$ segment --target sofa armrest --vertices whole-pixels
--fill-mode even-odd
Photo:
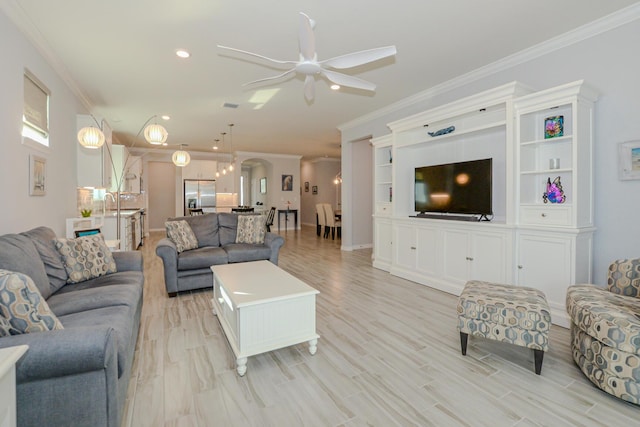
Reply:
[[[16,366],[16,381],[20,383],[72,375],[88,372],[107,370],[118,375],[116,338],[113,328],[106,326],[99,327],[74,328],[9,336],[0,338],[0,348],[21,345],[28,345],[29,349]]]
[[[278,264],[279,250],[283,246],[284,242],[284,238],[278,234],[267,232],[266,234],[264,243],[271,248],[271,253],[270,262],[276,265]]]
[[[608,272],[607,288],[610,292],[625,296],[640,297],[640,258],[634,259],[623,259],[614,261],[610,266]]]
[[[138,251],[124,251],[120,252],[113,252],[112,254],[116,263],[117,271],[143,271],[143,260],[142,253]]]
[[[175,245],[169,238],[163,238],[158,243],[156,247],[156,254],[162,259],[164,271],[165,286],[168,294],[175,295],[178,291],[178,278],[177,274],[178,262],[178,253]]]

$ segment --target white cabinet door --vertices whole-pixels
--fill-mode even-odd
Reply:
[[[416,252],[417,248],[415,228],[411,225],[397,224],[394,230],[394,240],[393,250],[394,258],[393,262],[397,266],[404,269],[415,269],[416,265]]]
[[[425,227],[419,226],[414,229],[414,234],[417,240],[416,269],[419,273],[430,276],[435,276],[439,275],[439,266],[441,263],[441,254],[438,249],[440,246],[440,234],[439,230],[433,227]]]
[[[389,271],[392,258],[392,231],[391,222],[386,219],[374,218],[374,236],[375,241],[374,250],[374,267]]]
[[[444,279],[463,287],[468,280],[480,280],[498,283],[510,283],[509,276],[510,254],[509,233],[501,231],[491,231],[446,229],[443,233]]]
[[[471,271],[470,269],[469,280],[480,280],[506,284],[511,282],[509,273],[511,266],[512,258],[510,254],[511,250],[508,237],[505,233],[499,232],[474,232],[471,242],[470,261]]]
[[[182,169],[182,175],[183,179],[216,179],[216,162],[208,160],[191,160],[189,164]]]
[[[443,278],[452,283],[462,286],[467,282],[470,257],[469,255],[470,235],[467,230],[445,229],[443,232],[443,245],[442,249],[443,257]]]
[[[564,306],[567,287],[573,282],[572,271],[573,260],[572,251],[572,237],[561,237],[537,233],[526,233],[522,232],[519,236],[518,279],[518,285],[540,289],[545,293],[549,302],[557,305]]]

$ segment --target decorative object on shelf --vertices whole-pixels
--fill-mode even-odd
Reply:
[[[640,140],[634,140],[636,141],[631,141],[620,143],[618,147],[618,158],[619,164],[618,171],[620,180],[631,180],[640,179]]]
[[[549,161],[549,169],[552,170],[559,169],[560,167],[560,159],[558,158],[550,158]]]
[[[309,192],[309,182],[305,182],[304,185],[305,192]]]
[[[455,126],[449,126],[451,127],[444,128],[434,132],[428,132],[428,134],[432,137],[440,136],[443,135],[451,133],[455,131]]]
[[[392,153],[392,149],[389,149],[389,163],[391,164],[393,162]]]
[[[293,187],[293,175],[282,175],[282,191],[292,191]]]
[[[389,187],[389,202],[392,202],[392,187]]]
[[[83,218],[87,218],[91,216],[92,212],[92,210],[90,209],[81,209],[80,213]]]
[[[312,186],[312,193],[313,195],[317,195],[318,193],[318,186]]]
[[[30,155],[30,165],[29,172],[30,170],[29,180],[30,196],[44,196],[46,193],[46,159],[42,157],[34,155]]]
[[[560,204],[565,202],[566,197],[562,188],[560,176],[557,176],[552,183],[549,177],[547,180],[546,191],[543,195],[543,199],[544,203],[548,203],[547,202]]]
[[[544,138],[546,139],[563,136],[564,116],[560,115],[561,116],[555,116],[546,118],[544,124],[545,125]]]

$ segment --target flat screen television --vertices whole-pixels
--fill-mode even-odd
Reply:
[[[415,168],[415,211],[421,214],[431,213],[474,214],[485,216],[492,215],[492,159],[483,159],[420,167]]]

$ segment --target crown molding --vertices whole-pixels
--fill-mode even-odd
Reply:
[[[19,5],[17,0],[4,0],[0,2],[0,9],[35,48],[38,52],[53,69],[88,111],[93,111],[94,104],[82,89],[78,85],[67,68],[58,57],[35,25],[28,17],[21,6]]]
[[[491,75],[529,61],[574,44],[640,19],[640,2],[634,4],[565,33],[474,70],[434,86],[428,89],[338,126],[339,131],[344,131],[362,125],[390,114],[426,101],[436,96],[456,89]]]
[[[272,158],[276,158],[295,159],[299,160],[303,157],[300,155],[278,154],[269,153],[251,152],[237,151],[236,154],[239,157],[246,157],[246,159],[253,158],[253,157],[258,158],[266,158],[264,159]]]

